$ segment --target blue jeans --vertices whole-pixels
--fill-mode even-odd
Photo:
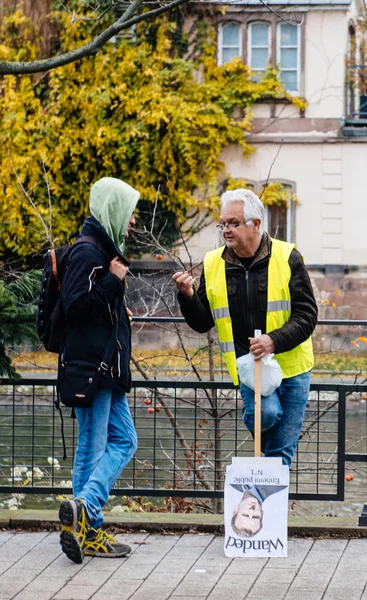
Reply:
[[[73,487],[74,497],[82,500],[87,510],[92,527],[97,528],[103,523],[102,508],[108,499],[110,491],[124,468],[131,459],[137,448],[137,436],[125,394],[107,389],[102,389],[97,392],[92,408],[76,408],[75,411],[78,423],[78,442],[74,460],[73,477]]]
[[[310,371],[291,378],[285,378],[277,390],[270,395],[261,399],[261,416],[262,434],[261,447],[266,457],[282,457],[283,464],[290,466],[297,446],[302,427],[304,415],[310,388]],[[240,391],[244,404],[243,420],[247,428],[252,432],[254,431],[254,392],[249,388],[241,383]]]

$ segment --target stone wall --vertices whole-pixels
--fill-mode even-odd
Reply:
[[[333,265],[320,268],[308,268],[319,309],[319,320],[367,320],[367,267],[341,267]],[[361,326],[357,327],[348,325],[343,327],[332,325],[318,325],[314,335],[314,342],[316,350],[322,350],[366,352],[367,348],[366,344],[357,340],[358,337],[367,335],[367,327]]]
[[[319,311],[319,320],[367,320],[367,267],[358,268],[332,265],[323,267],[319,266],[309,266],[308,270],[311,278]],[[166,316],[170,314],[180,316],[175,287],[170,276],[177,270],[171,263],[161,265],[160,269],[145,266],[145,272],[138,273],[138,263],[136,263],[135,279],[129,279],[128,303],[134,313],[139,315]],[[320,350],[366,352],[367,344],[361,343],[355,345],[350,343],[359,336],[367,336],[367,328],[354,326],[318,325],[314,334],[315,349]],[[148,349],[179,348],[180,342],[173,324],[143,325],[135,323],[133,329],[133,346]],[[187,347],[192,348],[206,343],[206,335],[198,335],[185,325],[180,325]]]

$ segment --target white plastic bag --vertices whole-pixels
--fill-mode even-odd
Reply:
[[[274,354],[269,354],[261,359],[261,395],[265,397],[269,395],[280,386],[283,376],[281,368],[278,362],[273,358]],[[236,361],[239,377],[241,382],[248,387],[253,390],[255,389],[255,378],[254,374],[255,370],[254,365],[254,355],[250,353],[237,358]]]

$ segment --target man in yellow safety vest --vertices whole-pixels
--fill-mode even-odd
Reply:
[[[251,190],[239,189],[223,193],[221,200],[221,213],[218,228],[222,233],[225,245],[207,253],[204,260],[204,267],[199,286],[195,291],[194,277],[186,271],[176,273],[173,277],[179,292],[178,296],[182,313],[189,326],[200,334],[216,326],[221,351],[234,384],[239,386],[244,405],[244,422],[250,431],[254,431],[254,392],[245,385],[239,382],[235,359],[250,352],[259,360],[272,352],[282,369],[283,377],[280,387],[262,401],[262,448],[265,456],[280,456],[286,466],[291,464],[301,431],[310,385],[310,374],[313,364],[313,356],[311,336],[317,321],[317,308],[310,280],[301,255],[292,244],[271,238],[262,228],[264,217],[264,208],[259,198]],[[253,337],[255,328],[267,332],[258,337]]]

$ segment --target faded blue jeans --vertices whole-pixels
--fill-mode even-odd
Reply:
[[[261,399],[261,416],[262,434],[261,447],[266,457],[282,457],[283,464],[290,466],[297,446],[302,427],[304,415],[310,388],[310,371],[291,378],[285,378],[277,390],[270,395]],[[240,391],[244,404],[243,420],[247,428],[252,432],[254,431],[254,392],[241,382]]]
[[[74,460],[73,477],[73,487],[74,497],[82,500],[87,510],[92,527],[96,528],[100,527],[103,521],[102,508],[108,499],[110,491],[124,468],[131,459],[137,448],[137,437],[133,421],[125,394],[108,389],[102,389],[97,392],[95,400],[91,408],[76,408],[75,411],[78,423],[78,442]]]

